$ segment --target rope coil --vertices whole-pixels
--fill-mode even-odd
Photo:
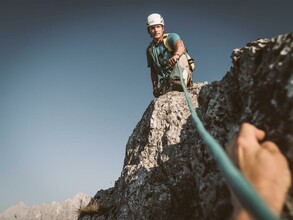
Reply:
[[[235,166],[226,153],[223,148],[210,134],[205,128],[194,109],[186,88],[183,81],[182,71],[177,62],[177,66],[180,77],[180,81],[184,92],[187,103],[191,113],[192,120],[199,134],[208,148],[215,160],[227,183],[233,191],[236,196],[245,209],[257,220],[280,220],[280,218],[267,206],[263,200],[251,185]]]

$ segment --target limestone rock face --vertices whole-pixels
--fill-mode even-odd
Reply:
[[[98,191],[94,198],[99,203],[102,211],[92,216],[85,216],[81,219],[117,219],[121,220],[154,219],[200,219],[205,220],[228,219],[233,209],[230,200],[230,194],[226,183],[213,158],[207,149],[192,123],[189,110],[183,92],[170,92],[151,102],[131,135],[127,144],[123,170],[114,187],[107,190]],[[242,122],[250,122],[267,132],[267,139],[275,141],[293,166],[293,80],[293,34],[287,34],[271,39],[261,39],[250,43],[240,49],[235,49],[231,55],[233,66],[223,79],[210,84],[204,83],[195,83],[189,91],[194,107],[207,129],[218,141],[224,148],[232,133],[236,131]],[[293,196],[289,196],[288,203],[283,216],[289,218],[293,215],[290,201]]]
[[[62,202],[53,202],[50,204],[44,204],[34,205],[30,207],[23,203],[22,202],[11,207],[5,210],[0,216],[0,220],[58,220],[72,220],[77,218],[77,210],[82,207],[88,204],[91,198],[87,195],[82,193],[78,193],[75,197],[66,200]]]

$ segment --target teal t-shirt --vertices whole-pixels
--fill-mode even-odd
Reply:
[[[167,74],[171,71],[169,66],[168,65],[168,60],[172,57],[173,53],[168,51],[163,42],[160,43],[156,45],[153,41],[150,46],[152,49],[153,56],[147,51],[147,59],[148,67],[154,66],[154,67],[157,71],[159,75],[163,76]],[[180,38],[178,34],[174,33],[170,33],[167,38],[168,44],[172,49],[174,51],[176,41],[180,40]]]

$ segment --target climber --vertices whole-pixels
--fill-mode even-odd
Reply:
[[[160,14],[154,13],[147,17],[147,29],[152,39],[152,41],[149,45],[147,49],[147,59],[148,67],[150,68],[151,78],[153,89],[153,94],[156,98],[164,94],[169,91],[182,91],[182,87],[180,81],[180,77],[178,69],[181,68],[184,83],[189,88],[192,84],[192,72],[194,69],[194,61],[187,53],[184,45],[178,34],[174,33],[164,34],[164,19]],[[178,68],[175,68],[177,61],[179,66]]]
[[[239,133],[227,147],[227,149],[232,159],[239,168],[250,183],[252,184],[259,194],[276,215],[281,215],[284,203],[285,203],[287,194],[291,185],[291,175],[287,161],[284,155],[283,156],[276,144],[270,141],[263,141],[265,136],[265,132],[248,123],[243,123]],[[252,219],[248,212],[242,207],[232,192],[233,198],[234,212],[232,220],[250,220]]]

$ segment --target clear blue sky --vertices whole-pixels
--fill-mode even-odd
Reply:
[[[34,0],[19,1],[11,0],[2,0],[0,4],[0,192],[0,212],[21,200],[29,205],[38,203],[64,200],[82,191],[93,196],[99,189],[106,189],[112,186],[122,170],[126,144],[128,139],[149,103],[153,99],[149,74],[146,64],[145,50],[151,40],[146,31],[146,18],[150,13],[157,12],[161,13],[165,19],[165,31],[178,33],[184,41],[190,53],[196,59],[197,67],[193,77],[194,81],[209,81],[220,80],[230,68],[232,50],[258,38],[271,37],[292,31],[292,1],[251,1],[216,0],[164,1],[90,0]]]

